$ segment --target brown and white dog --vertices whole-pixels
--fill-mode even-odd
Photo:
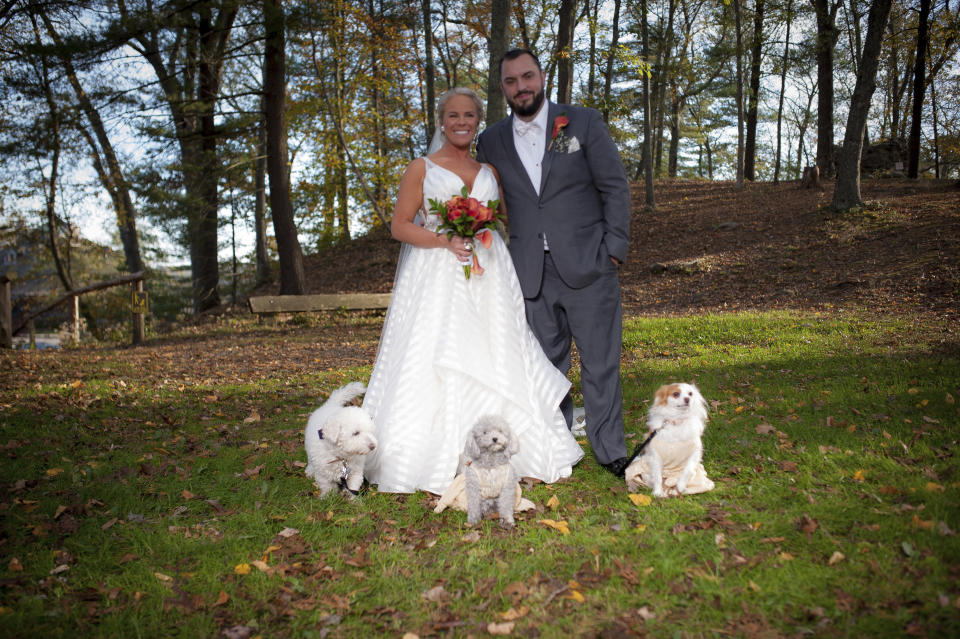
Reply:
[[[661,386],[656,392],[648,414],[647,425],[650,433],[641,453],[626,467],[625,476],[628,489],[633,492],[643,485],[651,488],[654,496],[662,497],[693,494],[710,491],[715,485],[707,476],[702,463],[702,437],[707,419],[707,403],[695,385],[686,383],[676,383]]]

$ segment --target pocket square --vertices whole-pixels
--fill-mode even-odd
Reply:
[[[569,141],[566,151],[568,153],[573,153],[579,151],[581,147],[578,139],[574,136],[572,136]]]

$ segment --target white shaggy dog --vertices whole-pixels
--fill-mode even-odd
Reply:
[[[695,385],[684,383],[663,385],[656,391],[653,404],[649,410],[647,424],[650,432],[641,453],[626,467],[625,476],[628,489],[633,492],[641,486],[651,487],[654,496],[663,497],[701,493],[714,489],[714,484],[707,476],[702,463],[702,437],[707,419],[707,403]]]
[[[352,496],[357,495],[362,484],[366,456],[377,447],[377,441],[373,433],[373,423],[368,413],[361,407],[344,405],[367,390],[362,382],[353,382],[333,391],[325,403],[310,415],[305,430],[305,445],[308,461],[305,473],[313,479],[323,495],[338,487],[345,495]]]
[[[512,528],[514,524],[514,508],[519,479],[510,462],[510,458],[519,451],[519,443],[506,420],[499,416],[489,415],[480,418],[468,434],[464,449],[467,510],[467,523],[472,526],[478,524],[485,513],[497,510],[501,528]]]

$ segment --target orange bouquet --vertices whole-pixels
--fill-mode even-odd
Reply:
[[[485,206],[476,199],[469,196],[465,185],[461,191],[461,195],[457,195],[445,202],[435,199],[430,199],[430,210],[438,214],[441,220],[437,231],[452,234],[478,241],[487,249],[491,246],[497,222],[503,218],[497,211],[499,200],[488,201]],[[463,265],[465,276],[468,280],[474,271],[478,276],[484,274],[474,250],[471,262]]]

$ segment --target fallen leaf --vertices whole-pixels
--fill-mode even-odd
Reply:
[[[956,533],[952,530],[949,527],[944,521],[939,521],[937,525],[937,530],[940,535],[947,536],[954,536]]]
[[[656,614],[647,606],[644,606],[637,610],[637,615],[641,617],[644,621],[648,621],[656,618]]]
[[[950,405],[954,405],[955,403],[955,399],[953,395],[951,393],[947,392],[945,398],[946,403]]]
[[[62,468],[56,467],[58,468],[51,468],[45,471],[45,475],[52,477],[57,475],[63,472]]]
[[[715,536],[715,543],[718,548],[722,549],[726,548],[726,542],[724,533],[717,533]]]
[[[828,561],[828,565],[831,566],[841,562],[846,558],[844,554],[838,551],[834,551]]]
[[[248,417],[246,417],[243,421],[244,424],[256,423],[261,421],[261,417],[259,413],[255,410],[253,410]]]
[[[234,569],[234,573],[240,575],[245,575],[251,573],[251,566],[245,562],[240,564],[236,565]]]
[[[694,566],[685,570],[685,574],[689,577],[692,578],[696,577],[705,579],[714,582],[718,582],[718,577],[706,571],[705,569],[698,566]]]
[[[505,612],[500,613],[500,617],[506,621],[514,621],[523,617],[529,614],[530,610],[528,606],[521,606],[517,608],[512,607]]]
[[[471,531],[462,536],[461,539],[464,542],[469,543],[473,543],[479,541],[480,535],[478,531]]]
[[[508,622],[498,623],[492,622],[487,625],[487,632],[492,635],[497,635],[504,636],[512,634],[515,626],[514,622],[510,621]]]
[[[786,561],[791,561],[795,558],[794,557],[793,555],[787,552],[781,552],[778,556],[781,560]]]
[[[17,557],[12,557],[8,565],[8,569],[12,572],[22,572],[23,568],[22,564]]]
[[[554,494],[546,503],[546,507],[550,509],[555,511],[559,507],[560,503],[558,498]]]
[[[442,602],[450,599],[450,595],[441,584],[421,593],[421,598],[433,602]]]
[[[909,557],[913,557],[916,553],[916,552],[912,545],[907,541],[903,541],[901,544],[901,549],[905,555]]]
[[[287,527],[278,533],[278,537],[286,538],[290,537],[299,533],[299,530],[293,528]]]
[[[761,588],[752,580],[749,580],[748,584],[750,588],[756,592],[760,592]]]
[[[915,513],[912,520],[912,525],[916,528],[927,530],[932,530],[934,526],[934,520],[923,520],[919,518]]]
[[[257,568],[263,572],[266,572],[270,570],[269,566],[264,561],[258,560],[250,561],[250,565]]]
[[[581,603],[585,602],[585,597],[577,590],[571,590],[568,598],[577,602]]]
[[[118,519],[118,518],[114,517],[105,523],[101,526],[101,530],[106,530],[110,528],[117,523]]]
[[[172,577],[169,576],[165,574],[159,572],[155,572],[154,574],[157,579],[163,582],[168,582],[172,581]]]
[[[222,605],[226,603],[229,599],[229,595],[223,590],[221,590],[217,599],[212,605],[214,607]]]
[[[541,519],[539,522],[560,532],[565,535],[569,535],[570,533],[568,523],[564,520]]]
[[[818,522],[805,514],[797,521],[797,528],[806,534],[809,540],[812,533],[816,531],[818,527]]]
[[[652,503],[652,499],[650,496],[643,494],[628,494],[628,498],[632,501],[635,506],[647,506]]]
[[[946,490],[944,486],[934,482],[928,482],[925,486],[925,490],[929,492],[943,492]]]
[[[196,497],[195,496],[191,491],[185,489],[181,493],[181,497],[185,500],[190,500]]]
[[[53,519],[56,519],[67,510],[67,506],[59,505],[55,512],[54,516],[53,514]]]
[[[768,434],[776,431],[775,427],[769,424],[765,423],[760,423],[756,428],[756,434]]]
[[[852,478],[854,482],[864,482],[865,478],[864,473],[862,469],[858,469],[854,474]]]

